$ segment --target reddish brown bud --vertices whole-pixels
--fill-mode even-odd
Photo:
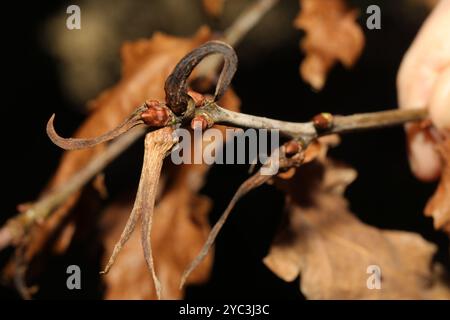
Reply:
[[[321,131],[325,131],[331,129],[333,125],[333,115],[329,113],[320,113],[313,118],[313,124],[316,129],[317,130]]]
[[[420,128],[423,130],[431,128],[433,125],[431,119],[426,119],[422,121],[418,124],[420,124]]]
[[[208,126],[208,122],[205,118],[204,116],[198,115],[193,118],[191,122],[191,128],[194,129],[198,126],[200,125],[202,130],[205,130]]]
[[[146,100],[145,104],[146,104],[148,108],[154,107],[158,107],[160,106],[160,102],[157,100]]]
[[[285,145],[285,152],[286,156],[292,156],[298,153],[301,149],[301,148],[300,144],[296,141],[293,140],[288,142]]]
[[[148,108],[148,109],[141,114],[141,117],[145,124],[154,127],[161,127],[166,126],[170,118],[170,114],[166,107],[162,106],[158,101],[154,100],[149,100],[145,102]]]
[[[285,180],[289,180],[290,179],[295,175],[297,168],[289,168],[288,170],[284,172],[280,172],[277,176],[278,177]]]
[[[199,107],[203,105],[205,101],[205,97],[201,94],[192,90],[188,90],[188,95],[194,100],[196,108],[197,107]]]

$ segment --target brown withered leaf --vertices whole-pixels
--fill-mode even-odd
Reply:
[[[437,149],[443,161],[443,168],[439,185],[433,196],[431,197],[426,206],[425,211],[425,215],[433,218],[435,229],[444,231],[450,235],[450,139],[444,137],[442,142],[438,143]]]
[[[363,32],[361,28],[356,21],[358,14],[357,10],[352,10],[347,7],[345,0],[300,0],[300,11],[294,22],[294,26],[299,29],[303,29],[306,33],[300,44],[301,49],[305,52],[306,56],[300,67],[300,73],[303,79],[311,85],[314,89],[321,90],[325,84],[327,75],[330,70],[337,62],[341,62],[347,68],[353,66],[361,54],[364,47],[365,40]]]
[[[225,0],[202,0],[203,6],[204,10],[205,8],[206,13],[213,17],[218,17],[222,14],[225,2]]]
[[[431,262],[437,247],[427,241],[417,234],[400,231],[380,230],[365,224],[358,220],[349,210],[347,200],[342,196],[345,189],[356,177],[356,171],[352,169],[327,159],[317,159],[299,168],[291,180],[277,180],[276,185],[288,194],[288,202],[286,218],[275,239],[269,253],[263,260],[267,267],[285,281],[293,281],[300,275],[300,290],[309,299],[450,299],[450,289],[444,283],[439,272],[440,266]],[[369,289],[373,279],[372,266],[380,267],[381,275],[381,289]]]
[[[152,278],[146,267],[145,259],[142,253],[142,249],[140,239],[140,226],[136,232],[133,233],[127,243],[123,248],[114,266],[107,275],[102,276],[106,286],[104,295],[104,299],[156,299],[156,293],[153,289]],[[102,261],[102,266],[106,265],[113,248],[120,236],[124,226],[133,207],[133,201],[136,193],[131,193],[124,199],[118,199],[113,201],[102,213],[102,217],[99,236],[105,248],[105,252]]]
[[[329,148],[334,147],[340,144],[340,137],[337,135],[326,135],[328,136],[323,136],[310,143],[304,152],[304,157],[302,161],[302,165],[308,163],[317,159],[322,161],[326,158],[327,154]],[[277,174],[277,178],[289,180],[296,174],[297,167],[293,167],[285,172],[281,172]],[[272,183],[272,181],[268,181],[268,183]]]

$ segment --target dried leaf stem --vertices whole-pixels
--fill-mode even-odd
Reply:
[[[267,12],[268,13],[280,0],[258,0],[243,11],[232,24],[225,31],[222,37],[218,39],[234,47],[246,36],[248,32],[258,24]],[[222,61],[222,59],[218,54],[205,59],[204,63],[199,65],[197,75],[198,77],[211,76],[218,67]]]
[[[141,240],[145,258],[148,268],[151,273],[158,299],[161,299],[161,286],[154,267],[151,242],[151,230],[153,218],[154,207],[159,179],[162,167],[163,161],[169,151],[177,141],[172,135],[173,130],[170,128],[165,128],[146,134],[145,143],[144,159],[137,193],[134,205],[132,211],[119,240],[114,247],[113,252],[102,274],[106,274],[110,269],[114,263],[118,254],[129,239],[140,217],[142,217]]]
[[[172,137],[172,130],[168,128],[164,128],[154,133],[147,134],[145,141],[145,151],[140,183],[135,205],[137,204],[138,208],[142,210],[142,221],[141,238],[144,255],[148,267],[151,272],[158,299],[161,299],[161,286],[156,274],[153,261],[151,241],[151,230],[153,218],[154,207],[159,179],[163,161],[170,149],[176,144],[177,140]]]
[[[74,150],[88,148],[92,147],[101,143],[109,141],[118,137],[131,129],[136,126],[145,123],[140,115],[149,108],[145,104],[140,107],[127,119],[114,129],[101,135],[94,138],[87,139],[65,138],[60,137],[56,132],[54,128],[54,122],[55,114],[53,114],[47,124],[46,130],[49,137],[53,143],[63,149],[68,150]]]
[[[279,2],[279,0],[259,0],[254,3],[247,8],[241,14],[225,32],[221,40],[226,42],[231,45],[234,46],[260,21],[263,16]]]

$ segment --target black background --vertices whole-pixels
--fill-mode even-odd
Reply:
[[[56,167],[61,153],[45,136],[45,124],[52,113],[58,113],[60,126],[68,133],[74,130],[85,117],[71,102],[61,87],[57,69],[57,61],[44,50],[39,40],[41,24],[58,10],[64,11],[69,3],[59,2],[36,2],[12,2],[2,7],[4,69],[1,114],[2,163],[0,217],[2,223],[16,212],[16,205],[36,198]],[[405,21],[394,13],[383,15],[382,30],[370,31],[364,28],[367,42],[363,55],[351,72],[338,65],[331,73],[323,92],[315,93],[299,78],[298,69],[302,56],[297,45],[302,32],[283,44],[257,53],[252,64],[241,64],[233,83],[238,96],[242,99],[242,110],[247,113],[283,119],[305,120],[322,111],[344,114],[388,109],[396,107],[395,78],[401,59],[414,37],[426,13],[413,23],[401,24]],[[409,171],[402,127],[344,136],[341,146],[331,151],[331,155],[355,167],[359,173],[358,179],[349,187],[347,194],[352,209],[364,222],[383,228],[416,231],[439,246],[437,259],[449,267],[448,252],[448,240],[444,234],[434,231],[431,219],[423,217],[422,211],[435,186],[417,181]],[[266,254],[279,221],[283,205],[283,195],[271,186],[263,186],[240,201],[218,239],[212,276],[208,284],[188,288],[187,299],[251,298],[274,299],[299,299],[298,280],[292,283],[285,283],[270,272],[260,261]],[[99,265],[88,264],[89,237],[74,244],[64,257],[53,258],[44,274],[38,298],[100,298],[102,285],[98,275]],[[215,200],[210,222],[216,221],[239,185],[247,176],[247,166],[231,165],[219,165],[212,168],[202,192]],[[133,167],[134,160],[143,153],[139,142],[106,171],[108,188],[112,196],[135,189],[140,166]],[[83,278],[83,290],[69,293],[65,287],[65,267],[73,263],[79,264],[86,272]],[[0,285],[0,298],[18,298],[12,289]],[[12,250],[0,252],[0,264],[4,265]],[[245,42],[237,48],[237,53],[251,48],[252,44]],[[129,165],[128,174],[120,174],[119,165]],[[291,24],[297,12],[292,10],[292,16],[280,23]],[[383,7],[384,1],[372,1]]]

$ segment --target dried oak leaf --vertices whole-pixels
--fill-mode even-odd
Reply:
[[[222,14],[225,2],[225,0],[202,0],[203,6],[204,10],[205,8],[206,13],[213,17],[218,17]]]
[[[305,52],[306,56],[300,67],[300,73],[303,79],[311,85],[315,90],[321,90],[325,84],[327,75],[330,70],[337,62],[341,62],[345,67],[349,68],[354,65],[361,54],[364,47],[365,40],[363,32],[361,28],[356,21],[358,15],[358,11],[349,9],[344,0],[300,0],[300,11],[294,22],[294,26],[299,29],[303,29],[306,33],[300,44],[301,49]]]
[[[152,241],[155,269],[158,275],[163,291],[163,298],[170,299],[179,299],[183,297],[183,293],[179,288],[179,275],[182,271],[184,265],[188,264],[192,258],[191,250],[199,250],[199,246],[204,242],[209,231],[209,226],[207,217],[210,207],[210,200],[203,196],[191,197],[188,188],[183,191],[185,181],[180,181],[175,189],[168,194],[156,209],[153,224]],[[137,228],[123,248],[110,272],[103,278],[105,285],[104,299],[156,299],[156,293],[153,289],[153,281],[151,275],[148,271],[142,251],[140,236],[141,229]],[[133,197],[131,196],[125,201],[114,203],[105,210],[101,226],[102,231],[100,235],[107,252],[103,255],[103,266],[107,261],[110,253],[120,235],[132,207]],[[198,283],[207,279],[212,262],[212,255],[198,271],[196,278],[191,278],[191,283]],[[177,201],[182,203],[176,206]]]
[[[435,229],[439,229],[444,231],[450,235],[450,138],[445,138],[437,147],[438,152],[439,152],[443,162],[443,168],[439,185],[434,194],[428,202],[425,209],[425,216],[433,217]]]
[[[450,299],[450,291],[448,285],[444,285],[439,272],[440,266],[431,262],[437,247],[412,232],[381,230],[362,223],[349,211],[348,203],[343,196],[345,189],[356,177],[356,171],[327,159],[317,159],[299,168],[291,180],[277,180],[276,185],[288,194],[287,216],[273,243],[269,253],[264,259],[266,266],[285,281],[294,281],[300,274],[300,290],[309,299]],[[381,271],[381,289],[369,289],[371,282],[370,266],[378,266]]]

